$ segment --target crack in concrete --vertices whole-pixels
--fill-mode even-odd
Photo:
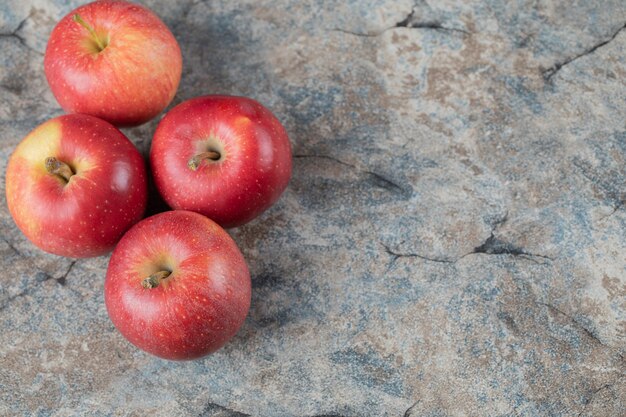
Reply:
[[[462,33],[466,35],[472,34],[466,30],[458,28],[453,28],[445,26],[439,21],[421,21],[415,17],[415,13],[416,9],[414,7],[406,18],[387,30],[394,28],[400,28],[402,27],[412,29],[432,29],[437,30],[457,32]]]
[[[297,159],[308,158],[316,158],[329,160],[341,165],[352,168],[370,177],[374,185],[378,187],[389,191],[395,194],[399,194],[407,198],[412,194],[412,191],[404,187],[390,179],[380,174],[370,170],[361,168],[356,165],[345,162],[337,158],[328,155],[306,154],[297,154],[292,156]]]
[[[405,412],[403,415],[403,417],[412,417],[413,415],[412,413],[414,408],[419,404],[421,400],[418,400],[412,404]]]
[[[551,311],[552,311],[561,315],[568,319],[574,326],[584,333],[587,337],[591,339],[598,344],[606,348],[611,348],[604,344],[599,338],[583,325],[574,318],[556,307],[552,305],[539,301],[535,301],[535,305],[547,307]]]
[[[27,256],[20,251],[4,236],[0,236],[0,238],[18,257],[22,259],[35,270],[37,271],[37,275],[41,275],[42,279],[36,279],[37,282],[42,283],[50,280],[54,280],[63,287],[66,283],[66,280],[75,265],[78,261],[72,261],[65,272],[61,276],[57,277],[52,276],[47,272],[38,266]],[[5,299],[4,304],[0,305],[0,311],[4,310],[12,301],[22,296],[28,295],[34,287],[30,286],[19,293]]]
[[[591,392],[590,396],[583,401],[583,407],[579,414],[578,413],[577,417],[581,417],[586,410],[588,406],[588,405],[592,403],[596,395],[601,392],[614,386],[620,380],[624,378],[623,376],[619,378],[617,378],[614,382],[608,383],[603,385]]]
[[[550,256],[528,252],[522,248],[497,238],[495,234],[498,228],[505,224],[508,220],[508,210],[503,217],[492,224],[492,229],[489,237],[472,251],[460,257],[459,260],[467,256],[475,254],[496,255],[509,255],[515,257],[520,257],[541,265],[547,265],[543,262],[538,262],[535,258],[542,258],[550,261],[554,261],[554,258]]]
[[[65,273],[61,276],[53,279],[55,279],[60,285],[65,286],[67,277],[68,277],[71,272],[77,261],[72,261],[69,265]]]
[[[47,273],[39,268],[35,265],[30,262],[27,257],[22,254],[16,247],[3,236],[0,236],[0,239],[5,242],[10,249],[19,257],[24,259],[30,264],[34,266],[38,271],[44,275],[44,281],[51,277]],[[22,291],[16,294],[5,299],[3,304],[0,307],[0,311],[3,311],[5,309],[16,299],[23,296],[28,295],[32,287],[29,286]]]
[[[386,189],[395,193],[405,195],[408,197],[411,193],[406,190],[398,184],[382,175],[372,171],[366,170],[365,169],[364,173],[369,176],[374,180],[373,183],[381,188]]]
[[[45,54],[35,49],[29,45],[23,37],[19,33],[22,29],[27,21],[31,18],[30,13],[27,17],[22,20],[14,30],[8,33],[0,33],[0,38],[12,38],[17,39],[19,43],[23,46],[39,55],[43,56]]]
[[[386,253],[392,257],[392,260],[388,268],[388,271],[398,259],[403,258],[417,258],[422,259],[428,261],[440,263],[447,263],[451,264],[456,263],[457,260],[443,259],[436,258],[432,258],[422,255],[415,253],[400,253],[393,250],[385,244],[381,242],[379,242],[384,248]]]
[[[617,204],[612,207],[612,211],[606,215],[603,216],[598,219],[598,222],[603,221],[609,218],[615,214],[617,212],[624,207],[624,205],[625,201],[619,201]]]
[[[517,336],[521,335],[520,334],[520,330],[518,325],[514,319],[508,312],[504,311],[499,311],[496,315],[496,316],[507,328],[510,332]]]
[[[606,178],[615,178],[620,174],[611,169],[605,174],[599,173],[591,164],[577,158],[572,161],[572,165],[578,169],[577,173],[578,173],[590,183],[593,188],[597,188],[604,198],[604,199],[599,198],[597,199],[605,204],[605,200],[609,200],[613,207],[612,211],[606,215],[599,218],[597,221],[602,221],[610,217],[622,208],[626,202],[626,195],[620,190],[615,181],[611,181]]]
[[[499,239],[492,233],[488,239],[479,246],[474,249],[475,250],[469,254],[505,255],[507,255],[524,257],[538,264],[544,264],[532,258],[541,258],[554,261],[554,258],[546,255],[537,254],[528,252],[523,249],[512,244]]]
[[[197,417],[207,417],[212,416],[217,414],[221,415],[226,412],[228,417],[250,417],[250,415],[243,413],[215,403],[208,401],[204,406],[202,410]]]
[[[7,244],[8,247],[17,255],[22,258],[28,258],[15,247],[6,237],[2,236],[0,236],[0,239]]]
[[[401,258],[417,258],[432,262],[454,264],[466,257],[474,254],[497,255],[507,255],[528,260],[540,265],[546,265],[549,263],[543,262],[539,262],[536,258],[541,258],[553,262],[555,258],[545,255],[528,252],[521,248],[499,239],[495,237],[496,230],[508,220],[508,210],[504,216],[496,221],[492,225],[492,230],[489,237],[472,251],[462,255],[455,259],[451,258],[436,258],[430,257],[413,252],[401,253],[391,249],[389,246],[381,242],[380,243],[388,254],[392,257],[388,270],[392,267],[397,260]]]
[[[364,37],[378,37],[386,32],[397,28],[418,29],[427,29],[441,31],[462,33],[464,35],[470,35],[473,33],[464,29],[444,26],[444,24],[438,21],[421,21],[415,16],[416,10],[416,6],[414,6],[404,19],[389,27],[377,32],[356,32],[344,29],[338,28],[333,29],[332,31],[339,32],[355,36]]]
[[[1,305],[0,306],[0,312],[6,309],[12,302],[14,300],[18,298],[26,295],[30,292],[29,289],[26,289],[21,292],[5,299],[3,304]]]
[[[542,72],[543,77],[546,82],[550,82],[556,73],[562,69],[565,66],[577,60],[578,59],[590,54],[614,40],[620,32],[626,28],[626,23],[615,32],[607,39],[585,50],[581,53],[567,58],[561,62],[558,62],[554,64],[549,68],[543,71]]]

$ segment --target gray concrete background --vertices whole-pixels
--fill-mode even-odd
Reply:
[[[108,320],[103,301],[103,281],[109,257],[75,261],[44,254],[22,237],[9,216],[1,182],[0,228],[0,416],[94,416],[624,416],[626,392],[626,122],[626,7],[621,0],[591,1],[409,1],[375,0],[144,1],[167,23],[181,44],[184,60],[183,80],[174,104],[195,96],[216,93],[252,96],[266,105],[284,122],[294,145],[294,179],[278,204],[254,222],[231,232],[251,267],[254,295],[249,317],[238,335],[225,348],[204,360],[182,363],[167,362],[144,354],[125,341]],[[62,113],[46,85],[42,55],[53,24],[81,2],[56,0],[7,0],[0,5],[0,173],[4,176],[7,159],[18,142],[39,123]],[[124,132],[146,153],[157,121]]]

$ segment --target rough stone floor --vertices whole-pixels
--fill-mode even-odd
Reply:
[[[109,321],[103,302],[103,281],[109,257],[75,261],[44,254],[22,237],[8,214],[4,193],[4,173],[11,150],[37,124],[62,113],[44,81],[43,54],[53,24],[81,2],[73,0],[4,0],[0,5],[0,270],[0,415],[5,416],[414,416],[619,416],[626,408],[626,7],[624,1],[506,0],[243,0],[143,1],[166,21],[183,47],[184,77],[174,104],[198,95],[217,93],[252,96],[266,105],[284,122],[294,145],[294,175],[289,188],[277,205],[254,222],[231,232],[249,263],[254,284],[251,312],[239,334],[221,351],[201,361],[172,363],[143,354],[126,342]],[[157,121],[124,132],[146,153]]]

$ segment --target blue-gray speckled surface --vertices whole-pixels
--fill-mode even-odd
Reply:
[[[626,54],[626,9],[622,0],[585,1],[489,0],[397,1],[389,0],[144,1],[171,26],[184,52],[183,80],[175,102],[207,93],[250,95],[267,105],[286,124],[295,152],[293,181],[279,203],[262,217],[232,233],[249,262],[254,281],[251,313],[237,337],[218,353],[196,362],[174,363],[150,357],[128,344],[107,320],[102,291],[108,257],[75,262],[41,253],[18,232],[8,213],[2,188],[0,217],[0,416],[185,416],[619,416],[626,410]],[[47,36],[57,20],[81,2],[62,0],[5,0],[0,6],[0,169],[2,176],[12,149],[36,124],[61,113],[45,82],[42,63]],[[157,121],[125,132],[146,153]]]

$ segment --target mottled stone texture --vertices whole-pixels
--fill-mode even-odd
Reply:
[[[184,74],[175,102],[208,93],[248,95],[267,105],[284,123],[294,144],[294,179],[278,204],[250,225],[231,231],[250,265],[254,283],[251,313],[237,337],[222,350],[203,360],[179,364],[150,357],[128,344],[108,321],[103,301],[103,283],[108,257],[75,261],[42,254],[19,233],[7,212],[2,185],[0,216],[0,415],[180,416],[619,416],[626,410],[626,49],[626,8],[623,1],[447,0],[410,2],[401,0],[193,0],[184,1],[146,0],[173,30],[184,52]],[[12,149],[37,124],[62,112],[47,88],[42,63],[47,37],[56,21],[80,2],[63,0],[7,0],[0,5],[0,165],[2,176]],[[147,154],[156,122],[125,132]]]

